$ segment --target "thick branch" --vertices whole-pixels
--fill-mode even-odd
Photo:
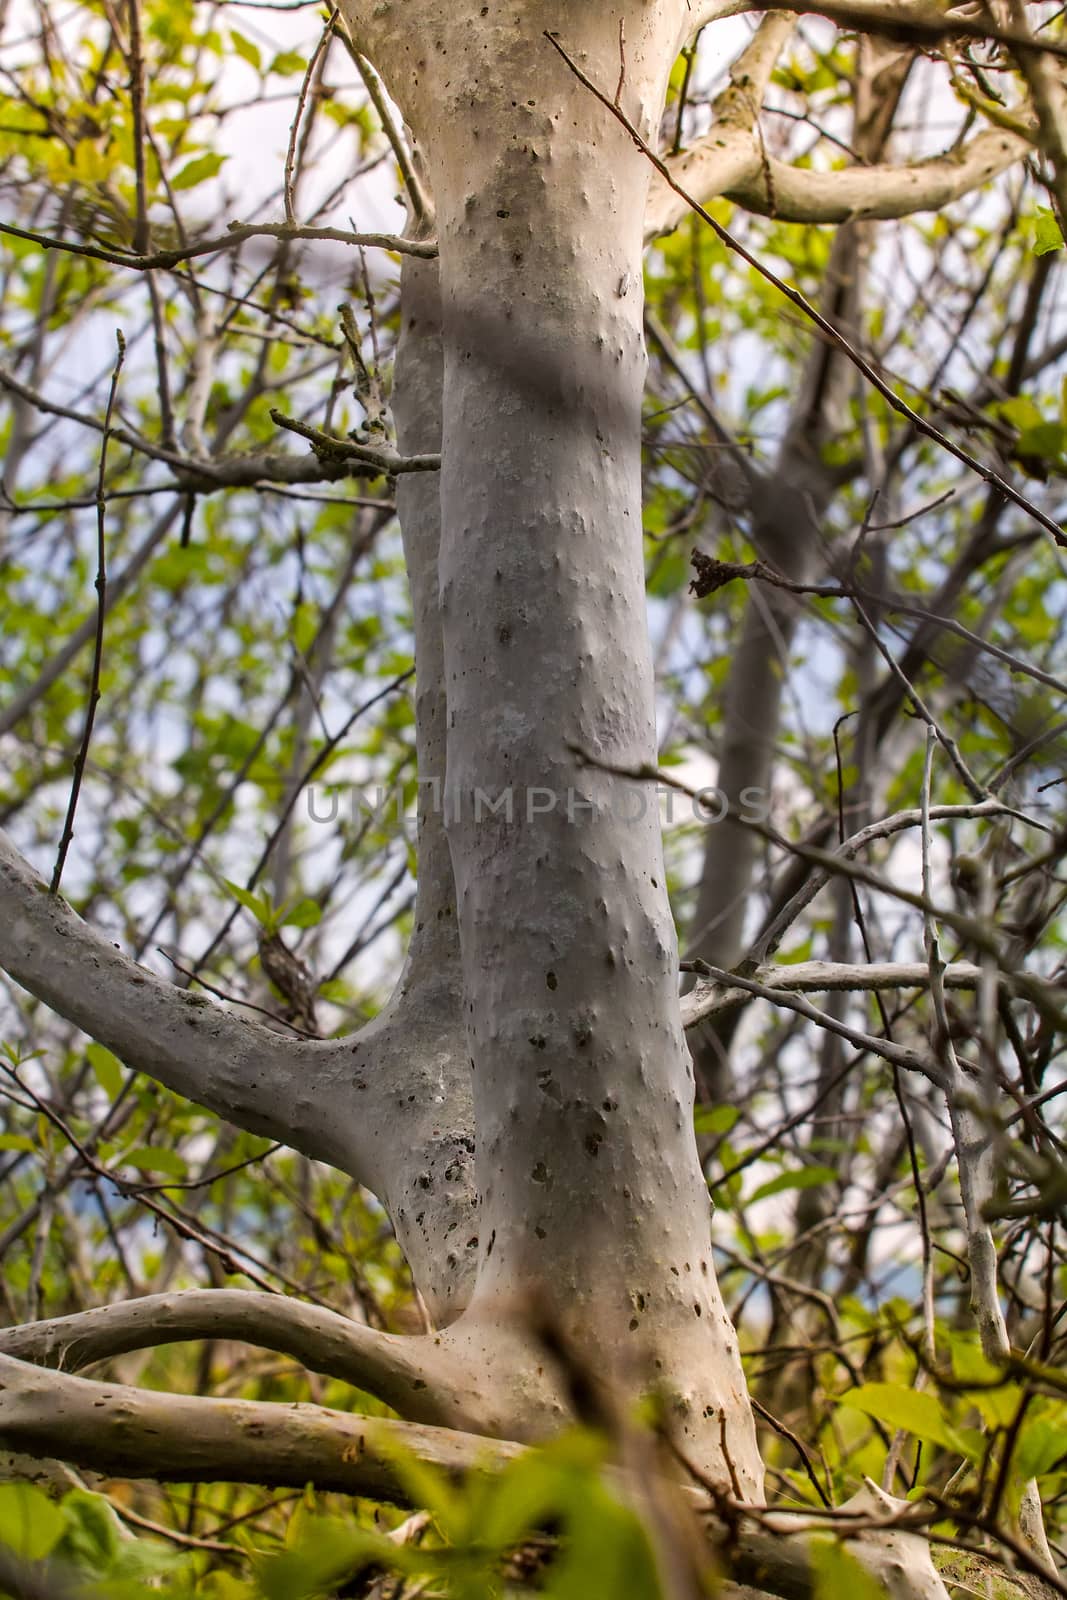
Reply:
[[[237,1482],[300,1487],[310,1482],[322,1489],[408,1504],[411,1489],[395,1462],[395,1451],[407,1450],[426,1463],[452,1474],[505,1464],[521,1447],[443,1428],[367,1418],[303,1404],[289,1405],[166,1394],[67,1376],[0,1355],[0,1436],[6,1445],[38,1455],[56,1456],[104,1474],[178,1482]]]
[[[86,924],[60,896],[52,896],[6,835],[0,832],[0,966],[41,1001],[112,1050],[129,1065],[244,1128],[301,1149],[312,1157],[336,1162],[339,1154],[330,1120],[305,1092],[312,1060],[330,1052],[328,1046],[294,1044],[263,1027],[222,1010],[200,995],[183,991],[139,966]]]
[[[939,210],[985,183],[1032,151],[1029,141],[1004,129],[984,131],[961,150],[907,165],[852,166],[829,172],[801,168],[770,158],[749,168],[742,179],[722,191],[746,208],[790,223],[838,223],[853,219],[890,220],[929,210]]]
[[[1067,55],[1067,46],[1044,37],[1034,39],[1029,30],[1016,26],[1002,27],[960,9],[945,7],[929,0],[751,0],[747,10],[785,10],[801,15],[822,15],[843,29],[885,37],[894,43],[923,45],[954,38],[999,41],[1008,44],[1028,44],[1052,56]],[[706,8],[709,21],[722,12],[709,3]]]
[[[900,218],[928,210],[939,210],[985,183],[1028,154],[1033,146],[1021,136],[1002,129],[985,130],[960,150],[907,165],[883,164],[824,171],[801,168],[765,155],[754,128],[715,124],[706,136],[666,163],[678,184],[704,205],[722,194],[749,210],[784,221],[809,224]],[[653,238],[676,229],[691,207],[662,180],[652,190],[646,218],[646,237]]]
[[[460,1364],[436,1341],[383,1334],[327,1309],[280,1296],[244,1290],[224,1289],[153,1295],[0,1331],[0,1354],[71,1373],[128,1352],[192,1340],[236,1340],[291,1356],[306,1368],[350,1384],[381,1399],[406,1418],[422,1422],[448,1421],[452,1416]]]
[[[411,1505],[411,1477],[395,1464],[402,1451],[451,1476],[497,1471],[522,1454],[523,1446],[452,1430],[353,1415],[302,1404],[288,1405],[163,1394],[121,1385],[104,1384],[51,1372],[0,1354],[0,1438],[35,1455],[58,1456],[107,1475],[175,1482],[233,1482],[302,1488],[310,1482],[318,1489]],[[881,1576],[898,1600],[943,1600],[945,1592],[934,1573],[925,1544],[911,1528],[917,1509],[891,1500],[877,1506],[856,1498],[829,1520],[782,1516],[724,1523],[710,1512],[704,1492],[682,1489],[687,1502],[704,1513],[704,1527],[731,1576],[792,1600],[809,1600],[813,1583],[808,1544],[813,1531],[841,1531],[858,1557]]]
[[[752,176],[762,157],[756,125],[766,88],[779,57],[796,24],[791,16],[773,13],[765,17],[753,36],[731,66],[729,81],[712,106],[713,129],[706,137],[670,160],[676,181],[690,192],[711,198]],[[673,190],[654,173],[646,207],[645,240],[676,228],[684,213]]]
[[[926,963],[858,963],[808,962],[791,965],[758,968],[748,979],[754,988],[744,988],[704,978],[681,1000],[683,1025],[688,1028],[705,1019],[735,1010],[753,998],[756,986],[794,993],[874,992],[926,987],[929,982],[929,969]],[[960,962],[945,968],[943,980],[948,989],[975,990],[982,972],[976,964]]]
[[[61,897],[53,896],[7,837],[0,831],[0,967],[53,1010],[115,1052],[128,1065],[252,1133],[267,1136],[348,1173],[377,1194],[388,1210],[417,1281],[431,1307],[459,1307],[450,1296],[458,1260],[452,1235],[471,1217],[472,1196],[467,1170],[472,1142],[463,1106],[450,1104],[444,1077],[452,1073],[453,1050],[441,1039],[441,995],[430,976],[424,990],[403,995],[358,1034],[340,1041],[292,1041],[165,981],[137,964],[83,922]],[[412,1184],[421,1184],[425,1202],[417,1214],[408,1199]]]

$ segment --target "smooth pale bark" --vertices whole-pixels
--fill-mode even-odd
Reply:
[[[957,150],[909,164],[880,164],[824,170],[799,167],[766,155],[754,129],[716,127],[706,137],[667,162],[677,182],[702,205],[722,195],[746,209],[785,222],[817,224],[896,219],[943,207],[968,194],[1032,153],[1033,142],[1003,129],[986,130]],[[647,230],[652,237],[676,228],[691,212],[685,202],[660,179],[650,205]]]
[[[620,102],[647,133],[656,126],[686,11],[683,0],[603,6],[538,3],[451,6],[387,3],[345,7],[357,43],[377,64],[424,148],[438,217],[445,371],[440,587],[447,699],[447,828],[456,888],[478,1136],[480,1270],[470,1314],[447,1337],[458,1344],[470,1329],[488,1376],[523,1428],[539,1353],[527,1357],[528,1390],[501,1326],[536,1303],[582,1355],[633,1388],[656,1385],[679,1443],[701,1469],[755,1497],[762,1475],[734,1337],[718,1295],[710,1254],[710,1209],[692,1134],[692,1076],[677,1007],[675,942],[662,864],[658,817],[642,792],[580,760],[633,765],[654,759],[653,681],[645,615],[640,489],[640,403],[645,372],[640,265],[649,165],[542,35],[548,29],[596,81],[615,85],[625,56]]]
[[[417,891],[414,924],[406,963],[387,1011],[387,1026],[397,1028],[410,1062],[401,1079],[401,1093],[429,1099],[420,1112],[405,1111],[403,1117],[429,1114],[437,1132],[424,1146],[424,1159],[398,1162],[389,1212],[406,1250],[418,1238],[419,1261],[411,1263],[420,1290],[429,1272],[433,1281],[432,1315],[438,1324],[453,1320],[470,1298],[477,1261],[477,1234],[473,1105],[463,1017],[462,981],[453,879],[440,800],[445,767],[446,703],[438,597],[440,495],[438,474],[410,474],[398,481],[397,503],[412,601],[416,664],[416,750],[419,781]],[[442,360],[437,261],[407,256],[402,268],[402,322],[395,369],[393,407],[399,448],[404,455],[441,450]],[[421,225],[428,234],[433,219],[426,217]]]

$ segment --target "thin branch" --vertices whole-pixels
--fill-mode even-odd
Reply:
[[[313,79],[334,32],[338,13],[331,8],[330,14],[308,62],[301,84],[290,132],[284,165],[283,192],[286,226],[296,228],[294,181],[297,147],[301,122]]]
[[[851,1027],[805,1000],[797,992],[784,988],[774,988],[755,979],[724,971],[699,961],[690,964],[703,975],[720,984],[733,986],[774,1005],[792,1011],[844,1039],[856,1047],[882,1057],[895,1066],[920,1073],[938,1086],[945,1088],[946,1077],[931,1056]]]
[[[902,400],[852,344],[801,293],[778,276],[677,183],[668,164],[652,148],[625,114],[573,60],[556,36],[546,30],[544,36],[578,79],[624,127],[637,147],[653,165],[670,187],[714,231],[718,238],[793,304],[851,361],[894,411],[905,417],[919,433],[935,442],[1030,516],[1048,532],[1057,546],[1067,549],[1067,537],[1059,524],[1045,514],[992,468],[987,467]]]
[[[287,416],[273,407],[269,414],[277,426],[297,434],[310,442],[317,458],[327,462],[357,462],[391,476],[414,472],[440,471],[441,457],[436,453],[406,457],[387,447],[373,448],[359,444],[348,438],[331,434]]]
[[[252,238],[268,237],[284,241],[297,240],[332,241],[356,247],[381,248],[391,252],[430,259],[437,256],[436,241],[412,239],[385,233],[358,233],[331,227],[293,226],[286,224],[256,224],[232,223],[225,234],[191,245],[143,254],[113,250],[85,243],[60,239],[0,222],[0,233],[32,242],[47,250],[56,250],[138,271],[168,269],[188,260],[232,250]]]
[[[95,582],[97,601],[94,650],[84,728],[81,743],[75,760],[70,797],[50,887],[51,894],[57,895],[69,846],[73,838],[76,811],[99,699],[106,611],[106,500],[104,491],[108,446],[117,387],[126,351],[125,341],[121,331],[116,330],[117,355],[110,383],[104,421],[96,492],[97,526],[97,572]]]

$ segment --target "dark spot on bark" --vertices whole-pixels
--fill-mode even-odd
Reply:
[[[605,1112],[612,1112],[618,1108],[618,1102],[610,1098],[604,1100],[602,1103],[602,1107]]]
[[[479,1242],[479,1237],[476,1235],[468,1239],[466,1247],[469,1249],[477,1248]]]
[[[580,1048],[585,1048],[591,1042],[593,1031],[591,1023],[585,1020],[581,1020],[574,1025],[573,1031],[576,1044]]]
[[[705,1418],[711,1418],[715,1415],[714,1406],[709,1405],[704,1408],[703,1414]]]
[[[497,209],[497,217],[501,219],[506,219],[510,217],[510,211],[506,209]]]
[[[547,1170],[543,1162],[538,1162],[532,1170],[531,1176],[533,1180],[538,1183],[546,1183],[548,1178]]]
[[[534,1231],[536,1236],[539,1240],[543,1240],[546,1236],[546,1232],[544,1228],[539,1225],[535,1225]]]
[[[425,1380],[417,1379],[412,1379],[412,1389],[415,1391],[419,1391],[425,1389],[427,1385]]]
[[[557,990],[558,984],[558,979],[555,971],[549,971],[546,975],[546,983],[548,988],[553,991]]]
[[[600,1145],[603,1141],[603,1136],[596,1133],[591,1133],[586,1136],[584,1140],[584,1146],[588,1154],[592,1157],[597,1157]]]
[[[699,1303],[694,1303],[694,1312],[697,1317],[702,1317],[702,1309]]]
[[[491,1234],[487,1247],[486,1254],[486,1260],[491,1255],[495,1242],[496,1233],[494,1228]],[[472,1242],[477,1244],[477,1238]]]
[[[550,1071],[546,1070],[538,1073],[538,1086],[545,1095],[560,1105],[563,1101],[562,1093],[559,1086],[555,1081]]]
[[[546,1049],[547,1041],[544,1035],[537,1034],[530,1037],[528,1042],[537,1049],[541,1050]]]
[[[422,1173],[417,1179],[417,1183],[420,1188],[427,1190],[432,1187],[432,1177],[427,1173]]]
[[[635,1317],[630,1320],[629,1327],[630,1331],[636,1331],[639,1326],[639,1320]]]
[[[497,638],[500,643],[506,645],[511,641],[512,635],[510,626],[506,624],[501,624],[497,629]]]

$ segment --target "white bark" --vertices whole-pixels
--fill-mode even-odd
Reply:
[[[425,149],[438,215],[445,363],[440,583],[448,702],[448,836],[456,884],[478,1137],[480,1270],[470,1316],[448,1334],[450,1344],[469,1336],[485,1353],[489,1388],[517,1383],[500,1359],[501,1321],[534,1298],[579,1350],[631,1386],[658,1385],[681,1444],[702,1469],[756,1497],[762,1474],[733,1334],[724,1314],[711,1267],[708,1202],[691,1131],[692,1078],[677,1011],[675,946],[655,814],[624,821],[622,802],[645,803],[623,780],[580,766],[571,745],[616,764],[651,760],[655,746],[641,538],[639,425],[645,364],[641,326],[641,252],[649,166],[541,34],[548,29],[597,81],[616,83],[625,49],[621,102],[647,132],[656,125],[685,10],[681,1],[562,8],[547,1],[451,7],[386,3],[345,9],[355,40],[381,70]],[[476,808],[479,790],[491,803],[510,793],[513,817]]]
[[[295,1042],[217,1006],[203,995],[184,991],[139,966],[82,921],[60,896],[54,896],[0,831],[0,966],[38,999],[110,1049],[129,1066],[245,1129],[284,1143],[350,1174],[379,1196],[395,1219],[399,1239],[433,1315],[447,1321],[465,1299],[463,1261],[449,1262],[456,1234],[469,1238],[471,1129],[452,1093],[454,1059],[441,1028],[442,994],[430,983],[404,1004],[405,995],[357,1035],[337,1042]]]
[[[702,979],[681,999],[682,1025],[688,1028],[701,1021],[743,1005],[761,990],[797,993],[881,992],[912,988],[925,989],[929,983],[929,967],[924,963],[890,963],[805,962],[757,968],[749,977],[749,987],[742,988],[714,979]],[[944,970],[943,979],[946,989],[975,990],[981,977],[981,968],[972,963],[961,962],[952,964]]]
[[[976,189],[1031,153],[1031,142],[1004,129],[986,130],[960,149],[911,164],[880,164],[823,171],[798,167],[765,154],[753,129],[715,125],[708,135],[667,162],[674,176],[691,197],[705,205],[721,194],[749,210],[787,222],[814,224],[897,219],[929,210],[938,210]],[[650,238],[674,230],[691,210],[660,178],[650,199],[647,229]]]

